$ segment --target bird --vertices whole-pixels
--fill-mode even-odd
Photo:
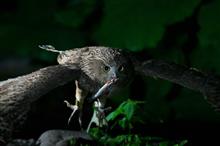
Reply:
[[[0,145],[6,144],[13,136],[14,131],[21,129],[31,105],[35,101],[56,87],[63,85],[70,81],[75,80],[76,89],[75,96],[75,104],[69,103],[68,101],[64,100],[67,106],[73,110],[68,120],[68,123],[76,111],[78,110],[80,114],[78,119],[81,126],[83,104],[86,99],[94,103],[94,110],[93,115],[87,129],[88,131],[92,123],[94,123],[99,126],[106,125],[105,111],[110,109],[105,107],[106,100],[113,93],[127,85],[132,81],[133,76],[138,75],[163,79],[193,90],[198,91],[204,95],[206,100],[218,111],[220,108],[219,95],[220,80],[219,76],[211,75],[193,68],[161,60],[154,59],[140,60],[141,58],[132,53],[123,51],[115,48],[98,46],[77,48],[61,51],[50,45],[41,45],[40,48],[52,52],[58,53],[57,59],[58,65],[54,65],[39,69],[31,73],[6,80],[0,82]]]
[[[79,111],[79,123],[82,127],[82,114],[83,104],[86,98],[90,101],[94,101],[94,110],[92,118],[88,126],[87,131],[89,131],[91,124],[94,123],[98,126],[108,125],[104,115],[105,111],[111,108],[105,108],[105,104],[106,100],[110,95],[128,84],[132,80],[134,69],[131,61],[126,54],[126,53],[119,49],[107,47],[100,47],[93,46],[89,47],[77,48],[61,51],[56,49],[51,45],[40,45],[39,48],[49,51],[59,53],[57,60],[58,63],[69,68],[76,67],[80,69],[80,74],[77,80],[75,80],[76,89],[75,96],[76,100],[74,105],[65,100],[66,105],[73,110],[71,115],[68,120],[69,124],[72,117],[77,110]],[[88,93],[92,94],[92,97],[87,97]]]

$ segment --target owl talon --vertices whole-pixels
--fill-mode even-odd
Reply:
[[[108,126],[108,125],[105,115],[105,111],[107,111],[111,110],[111,107],[103,108],[103,107],[100,101],[98,100],[94,102],[94,110],[92,118],[87,128],[87,131],[88,133],[92,124],[93,123],[97,124],[95,125],[99,127]]]
[[[69,118],[68,119],[68,126],[74,114],[78,109],[79,111],[79,107],[77,105],[73,105],[69,103],[69,102],[65,100],[64,102],[66,103],[66,106],[73,110]],[[80,117],[79,120],[80,121],[81,121]],[[80,125],[81,125],[81,124],[80,123]]]

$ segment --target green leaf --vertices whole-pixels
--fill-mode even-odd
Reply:
[[[170,145],[168,141],[164,141],[164,142],[159,143],[159,146],[169,146]]]
[[[116,126],[114,125],[119,125],[122,129],[128,128],[129,130],[133,128],[132,123],[133,122],[141,122],[141,119],[137,116],[135,116],[135,112],[136,112],[138,106],[140,106],[137,104],[144,103],[144,102],[137,101],[133,101],[129,99],[128,100],[122,103],[116,110],[112,112],[106,117],[107,121],[112,121],[119,117],[121,119],[116,119],[118,120],[113,122],[115,122],[112,127]],[[121,116],[123,117],[120,117]]]
[[[194,9],[198,4],[201,0],[186,0],[179,2],[174,1],[176,0],[166,0],[168,1],[160,0],[136,0],[135,2],[131,0],[104,0],[105,7],[104,8],[104,17],[101,25],[98,30],[94,35],[94,37],[100,44],[110,46],[122,48],[127,48],[130,50],[137,51],[147,47],[155,47],[163,35],[164,32],[167,25],[172,24],[178,22],[191,15]]]
[[[132,117],[134,113],[134,111],[136,107],[136,103],[134,101],[128,100],[126,104],[123,106],[120,107],[123,108],[124,113],[126,116],[127,120],[131,120]]]
[[[141,144],[141,139],[138,135],[134,135],[134,142],[137,144]]]
[[[116,143],[120,144],[121,143],[122,145],[123,141],[125,141],[127,137],[127,135],[120,135],[111,140],[114,141]]]
[[[117,108],[117,109],[109,114],[106,118],[108,121],[115,120],[116,117],[123,113],[121,109]]]
[[[104,132],[99,128],[91,128],[89,133],[91,136],[92,137],[95,139],[98,139],[104,135]]]
[[[219,23],[220,6],[220,1],[218,0],[214,0],[213,2],[203,6],[200,11],[199,15],[198,20],[200,26],[200,30],[198,34],[199,42],[199,48],[196,49],[192,57],[193,63],[195,67],[205,70],[213,70],[220,71],[219,65],[220,63],[219,57],[220,55],[220,27],[218,23]]]
[[[126,118],[126,119],[130,121],[132,117],[134,114],[135,109],[137,108],[137,104],[143,103],[144,102],[137,101],[133,101],[129,99],[128,100],[123,102],[116,110],[111,113],[106,117],[108,121],[113,120],[118,116],[120,115],[124,115]]]
[[[69,146],[73,146],[76,145],[76,140],[75,139],[71,139],[70,141],[69,139]]]
[[[185,146],[183,145],[187,144],[188,141],[186,140],[181,141],[179,144],[173,145],[176,146]]]
[[[124,116],[124,118],[118,121],[118,124],[124,129],[127,127],[128,123],[127,117],[126,119]]]

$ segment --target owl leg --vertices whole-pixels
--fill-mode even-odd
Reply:
[[[76,96],[75,105],[70,104],[69,102],[65,100],[64,102],[66,103],[67,107],[68,107],[73,110],[73,111],[70,116],[68,120],[68,124],[69,124],[72,118],[72,117],[77,110],[79,110],[79,120],[78,118],[79,122],[81,128],[82,126],[82,112],[84,100],[87,95],[87,92],[81,89],[80,89],[78,81],[76,79],[75,83],[76,87],[75,98]]]
[[[87,131],[88,133],[91,126],[93,122],[94,124],[95,122],[96,126],[101,127],[106,126],[108,125],[105,115],[105,111],[112,109],[110,108],[112,107],[104,108],[104,107],[106,100],[106,98],[102,98],[100,99],[96,99],[98,100],[94,102],[94,110],[92,118],[87,128]]]

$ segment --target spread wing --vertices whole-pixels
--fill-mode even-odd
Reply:
[[[29,74],[10,79],[0,82],[0,146],[2,141],[7,141],[11,137],[12,131],[17,130],[13,127],[21,128],[16,124],[20,122],[28,111],[27,107],[29,107],[31,103],[38,99],[45,94],[51,90],[68,82],[72,80],[77,79],[80,73],[78,67],[71,64],[71,70],[67,67],[62,65],[58,65],[46,67],[38,70]]]
[[[136,71],[142,74],[143,75],[158,78],[164,79],[180,85],[193,90],[198,91],[204,95],[209,103],[217,110],[220,110],[220,77],[212,74],[208,74],[200,71],[194,68],[188,68],[188,67],[160,60],[150,60],[143,63],[138,66],[136,66]]]

